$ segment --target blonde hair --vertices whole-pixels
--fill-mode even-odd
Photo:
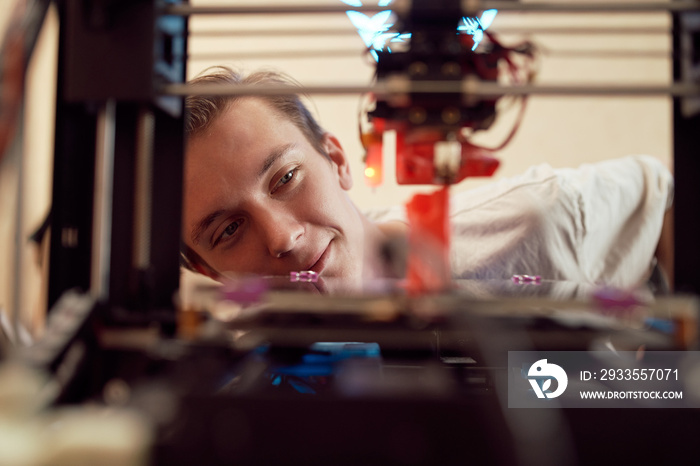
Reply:
[[[260,95],[255,97],[269,104],[272,109],[290,121],[299,129],[318,152],[325,155],[323,144],[325,132],[302,101],[298,93],[274,95]],[[219,115],[232,104],[243,97],[239,95],[193,95],[186,98],[186,134],[190,137],[198,135],[208,128]],[[190,81],[190,84],[224,84],[289,86],[301,90],[301,86],[290,77],[282,73],[271,71],[260,71],[244,75],[228,67],[218,66],[207,70],[201,75]]]

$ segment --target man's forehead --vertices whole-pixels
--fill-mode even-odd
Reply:
[[[295,136],[303,136],[302,132],[287,118],[275,109],[266,101],[257,97],[244,97],[228,104],[219,114],[215,116],[206,129],[190,136],[186,150],[187,156],[198,155],[197,149],[203,146],[210,146],[210,150],[216,146],[220,149],[230,149],[241,148],[246,145],[256,145],[260,138],[270,138],[276,134],[282,134],[286,137]]]
[[[228,102],[224,108],[220,111],[218,115],[214,117],[214,122],[220,121],[225,119],[234,120],[241,123],[249,121],[254,117],[261,117],[264,119],[273,119],[277,120],[286,119],[269,101],[263,98],[255,96],[244,96]]]

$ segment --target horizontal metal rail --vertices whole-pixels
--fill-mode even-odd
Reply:
[[[380,96],[387,96],[411,93],[458,93],[488,98],[507,95],[580,96],[668,96],[687,97],[700,95],[700,85],[679,83],[667,85],[623,85],[617,84],[585,85],[527,85],[509,86],[477,81],[434,81],[412,82],[405,80],[388,80],[372,86],[344,85],[317,85],[300,87],[256,85],[203,84],[170,84],[162,86],[159,90],[159,94],[176,96],[199,95],[219,95],[244,96],[300,94],[333,95],[374,93]]]
[[[492,27],[488,30],[496,34],[533,34],[537,35],[548,34],[556,35],[561,34],[593,35],[597,34],[618,35],[668,35],[672,30],[668,27],[635,27],[623,26],[619,27],[613,26],[599,26],[595,27],[585,26],[538,26],[532,27],[510,27],[506,26]],[[355,29],[331,28],[305,29],[294,29],[290,28],[274,29],[263,28],[259,29],[216,29],[190,30],[188,35],[192,38],[225,38],[223,39],[242,37],[300,37],[331,36],[354,36],[358,34]]]
[[[671,12],[700,10],[700,2],[694,0],[680,1],[640,2],[590,2],[584,1],[568,3],[553,3],[547,2],[525,3],[502,0],[462,0],[462,7],[464,11],[474,11],[490,9],[497,9],[502,12],[511,11],[549,13],[574,12],[582,13],[587,12],[657,12],[666,11]],[[295,6],[283,5],[218,6],[165,5],[162,10],[163,14],[186,16],[199,15],[287,14],[320,14],[341,13],[350,9],[369,12],[390,9],[400,12],[410,9],[410,1],[402,1],[398,0],[386,8],[368,7],[355,8],[340,4],[336,5],[299,5]]]
[[[193,61],[239,60],[270,59],[336,58],[341,58],[361,56],[367,50],[360,48],[345,48],[343,49],[318,49],[296,50],[271,50],[250,52],[246,51],[216,52],[208,52],[192,53],[187,56],[188,60]],[[556,58],[599,59],[671,59],[673,54],[669,51],[657,50],[635,50],[615,49],[605,50],[583,49],[545,49],[541,51],[543,56]]]

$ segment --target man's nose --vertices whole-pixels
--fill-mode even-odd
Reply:
[[[280,212],[277,210],[269,210],[259,214],[260,232],[270,255],[276,258],[282,257],[292,252],[304,233],[303,225],[292,215],[287,212]]]

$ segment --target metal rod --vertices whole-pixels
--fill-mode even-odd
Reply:
[[[230,53],[193,53],[188,56],[188,60],[204,61],[205,60],[222,60],[243,59],[247,60],[260,59],[290,59],[313,58],[341,58],[357,56],[362,56],[366,49],[358,48],[353,49],[338,49],[316,50],[286,50],[264,51],[246,52],[234,51]]]
[[[227,15],[274,14],[278,15],[297,14],[320,14],[343,13],[350,9],[357,11],[372,12],[389,9],[397,9],[393,4],[391,8],[384,8],[365,6],[358,8],[351,7],[339,3],[336,5],[298,5],[294,6],[286,5],[260,5],[238,6],[193,6],[184,4],[172,5],[165,5],[162,10],[162,14],[171,15],[189,16],[192,15]]]
[[[510,11],[539,12],[546,13],[553,12],[562,13],[577,12],[628,12],[635,11],[642,12],[687,11],[700,10],[700,3],[694,0],[650,2],[639,2],[635,3],[623,2],[583,1],[575,3],[552,3],[546,2],[526,3],[504,0],[481,1],[481,9],[496,9],[501,12]],[[462,0],[462,4],[469,3],[469,0]]]
[[[578,26],[567,27],[563,26],[538,26],[529,28],[523,27],[512,27],[504,26],[491,28],[488,30],[498,35],[505,34],[534,34],[538,35],[547,34],[564,34],[568,35],[575,34],[589,35],[598,34],[623,35],[664,35],[672,33],[669,27],[632,27],[602,26],[598,27]],[[327,29],[311,29],[305,30],[289,28],[285,29],[253,29],[239,30],[230,29],[202,30],[190,30],[189,34],[190,38],[224,38],[247,37],[283,37],[287,36],[296,37],[334,36],[358,35],[355,29],[343,29],[339,28]]]
[[[22,315],[25,310],[22,289],[23,280],[27,278],[24,273],[23,251],[26,255],[26,240],[24,233],[25,208],[24,203],[25,195],[26,161],[23,155],[24,146],[24,99],[18,111],[17,130],[9,149],[12,153],[12,157],[16,157],[15,161],[17,170],[16,203],[14,237],[13,270],[14,276],[8,307],[13,306],[7,310],[11,312],[10,320],[13,343],[19,346],[22,326]]]
[[[133,233],[134,243],[132,261],[133,267],[138,270],[146,270],[150,267],[151,253],[151,220],[152,198],[153,146],[155,119],[153,112],[147,109],[142,109],[138,115],[136,161],[135,166],[134,219]]]
[[[224,52],[216,53],[195,53],[188,56],[189,61],[214,61],[237,60],[272,59],[330,58],[341,58],[357,56],[361,56],[365,53],[365,49],[335,49],[331,50],[306,50],[242,52],[237,51],[229,53]],[[671,52],[662,50],[632,50],[616,49],[608,50],[544,49],[541,54],[548,57],[567,58],[626,59],[663,59],[672,58]]]
[[[353,29],[334,28],[304,29],[296,29],[287,28],[283,29],[251,29],[243,30],[239,29],[213,30],[205,30],[201,31],[189,30],[189,37],[203,38],[254,37],[260,36],[269,37],[280,37],[291,36],[295,37],[302,36],[344,36],[348,35],[353,36],[357,35],[357,30]]]
[[[109,280],[111,253],[111,225],[113,201],[113,174],[115,146],[116,122],[116,104],[114,100],[108,100],[100,110],[98,116],[97,127],[93,216],[93,228],[90,289],[92,296],[98,300],[106,299],[109,294]]]
[[[163,95],[174,95],[179,96],[198,95],[283,95],[304,93],[305,94],[353,94],[364,93],[372,91],[373,87],[350,85],[328,86],[314,86],[297,88],[284,86],[242,85],[210,84],[202,83],[194,85],[190,84],[167,84],[161,87],[159,93]]]
[[[626,2],[600,2],[552,3],[546,2],[526,3],[503,0],[486,0],[481,2],[472,0],[462,0],[463,11],[494,9],[504,12],[512,11],[548,13],[594,12],[617,13],[637,11],[637,12],[688,11],[700,10],[700,3],[692,0],[681,1],[643,2],[632,3]],[[234,6],[193,6],[181,4],[163,6],[162,14],[186,16],[199,15],[288,14],[319,14],[342,13],[348,10],[365,11],[370,12],[389,8],[398,11],[404,11],[411,2],[398,2],[386,8],[370,7],[351,8],[346,5],[300,5],[296,6],[278,5]]]
[[[668,27],[629,27],[607,26],[592,27],[588,26],[537,26],[531,28],[502,26],[488,29],[497,35],[506,34],[533,34],[537,35],[546,34],[553,34],[551,35],[564,34],[568,35],[577,34],[591,35],[598,34],[621,35],[642,35],[646,36],[653,35],[668,35],[673,31]]]
[[[373,86],[343,85],[315,85],[298,88],[283,86],[198,84],[171,84],[163,86],[160,90],[160,94],[181,96],[194,95],[220,95],[241,96],[302,94],[333,95],[374,93],[381,96],[414,92],[423,93],[461,93],[487,97],[510,95],[590,96],[595,95],[641,96],[658,95],[687,97],[700,95],[700,84],[636,85],[603,84],[599,85],[530,85],[506,86],[484,82],[440,81],[411,82],[407,80],[389,80]]]

